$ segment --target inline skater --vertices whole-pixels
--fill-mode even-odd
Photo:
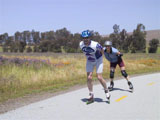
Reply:
[[[116,48],[112,47],[112,42],[110,41],[106,41],[104,45],[105,47],[103,48],[105,57],[110,63],[110,81],[111,79],[110,83],[109,90],[113,90],[114,85],[113,78],[114,80],[114,75],[117,64],[118,64],[121,70],[122,77],[123,75],[125,79],[126,79],[129,86],[129,88],[131,91],[132,93],[133,91],[133,86],[131,82],[129,81],[129,77],[125,69],[125,67],[124,62],[122,58],[123,54],[119,52]]]
[[[105,95],[106,93],[106,97],[109,101],[110,97],[110,94],[106,84],[106,82],[103,78],[102,76],[103,68],[103,57],[102,55],[103,49],[101,45],[99,43],[92,40],[91,39],[91,34],[89,30],[86,30],[82,32],[81,36],[83,40],[81,41],[79,45],[83,52],[86,56],[87,59],[86,64],[87,80],[87,84],[89,91],[89,93],[88,102],[92,102],[94,101],[94,97],[93,88],[92,78],[94,67],[96,67],[96,73],[97,77],[104,89]]]

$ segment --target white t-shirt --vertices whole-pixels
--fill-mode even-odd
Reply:
[[[103,49],[101,45],[97,42],[91,40],[90,44],[87,46],[86,46],[82,40],[80,43],[80,45],[79,43],[81,50],[82,48],[83,54],[84,52],[86,56],[88,61],[93,62],[94,62],[102,56],[101,50]]]

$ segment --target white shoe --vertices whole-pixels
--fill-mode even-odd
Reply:
[[[109,100],[111,95],[110,96],[109,90],[105,90],[105,94],[107,99]]]
[[[109,99],[110,99],[110,93],[108,93],[110,92],[106,93],[106,98]]]
[[[89,100],[87,101],[93,100],[94,96],[94,94],[93,93],[89,93],[89,95],[87,99]]]

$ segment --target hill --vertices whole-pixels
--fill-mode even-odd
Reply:
[[[155,38],[160,40],[160,30],[150,30],[146,31],[147,33],[146,38],[147,42],[148,42],[153,39]],[[103,35],[103,37],[109,37],[109,35]],[[133,34],[131,33],[133,32],[128,32],[129,35]]]
[[[160,30],[149,30],[148,32],[147,30],[146,40],[149,41],[155,38],[160,40]]]

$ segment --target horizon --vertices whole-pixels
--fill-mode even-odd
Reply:
[[[53,31],[53,30],[43,31],[44,32],[40,31],[32,29],[32,30],[27,30],[21,31],[17,31],[12,35],[10,35],[8,32],[8,36],[13,36],[14,36],[16,32],[20,32],[21,33],[25,31],[29,31],[32,32],[30,31],[34,30],[34,31],[42,33],[45,32]],[[145,30],[146,32],[151,31],[160,31],[160,29],[156,29],[152,30]],[[111,33],[107,34],[99,34],[102,36],[107,36],[111,34]],[[66,28],[69,32],[71,32],[71,35],[72,34],[76,34],[74,33],[73,33],[71,31]],[[3,33],[0,33],[0,35],[7,33],[7,32]],[[126,33],[133,33],[133,31],[129,32]],[[98,31],[94,31],[94,32],[98,32],[99,33]],[[57,30],[54,31],[55,33],[56,31]],[[60,29],[56,29],[59,30],[60,30]],[[64,28],[60,28],[62,29]],[[80,32],[79,34],[81,34]],[[78,33],[78,32],[77,31],[77,33]],[[113,32],[112,31],[112,33],[113,33]]]

